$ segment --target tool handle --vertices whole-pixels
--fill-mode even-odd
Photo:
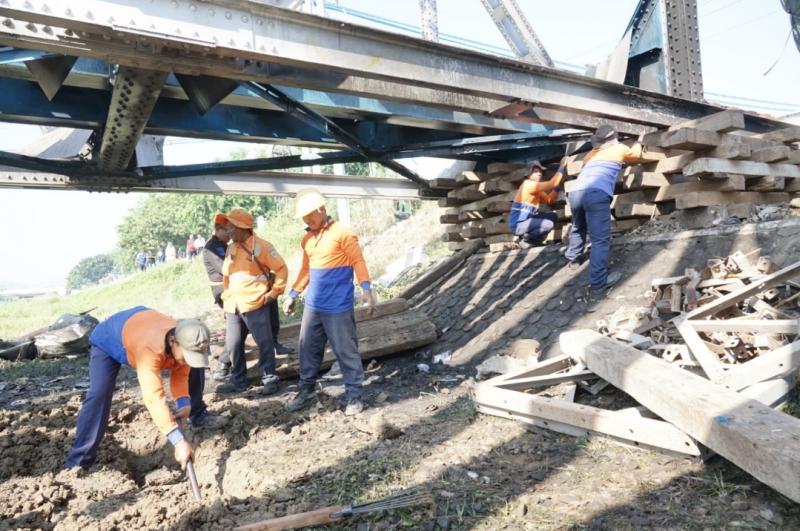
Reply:
[[[235,528],[235,531],[279,531],[291,529],[298,529],[314,525],[320,525],[330,523],[341,518],[332,516],[342,511],[343,506],[332,506],[312,511],[295,514],[263,521]]]
[[[190,459],[187,463],[186,467],[186,471],[193,495],[195,500],[199,502],[203,500],[202,499],[197,479],[192,460]]]

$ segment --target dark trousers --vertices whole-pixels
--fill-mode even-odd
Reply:
[[[243,313],[226,313],[226,341],[225,350],[231,356],[232,368],[230,381],[236,385],[245,386],[247,382],[244,346],[248,332],[253,336],[259,351],[259,366],[262,377],[262,382],[277,381],[274,341],[270,324],[270,308],[274,303],[249,312]]]
[[[322,313],[306,307],[302,318],[299,342],[300,386],[307,389],[313,389],[320,370],[326,344],[329,339],[338,362],[345,382],[346,394],[349,399],[361,399],[364,374],[361,357],[359,353],[354,314],[353,309],[340,313]]]
[[[516,224],[514,231],[515,235],[524,237],[531,241],[542,241],[553,229],[558,216],[553,212],[540,212],[525,220]]]
[[[608,270],[611,236],[611,224],[610,211],[611,197],[601,190],[595,189],[586,189],[569,192],[569,202],[572,213],[572,225],[569,237],[569,247],[564,256],[571,261],[577,261],[582,255],[585,245],[587,229],[592,243],[590,253],[590,285],[594,288],[599,289],[605,287],[608,275]]]
[[[280,329],[279,310],[277,301],[274,301],[268,305],[270,316],[270,325],[273,341],[277,343],[278,334]],[[231,356],[229,352],[227,338],[226,340],[226,345],[219,357],[219,363],[226,365],[231,365]]]
[[[66,468],[78,467],[89,468],[95,461],[98,449],[107,430],[115,383],[121,364],[101,349],[91,346],[89,366],[90,384],[78,417],[75,442],[65,464]],[[206,411],[206,405],[202,398],[205,380],[205,369],[192,368],[189,377],[189,389],[191,401],[190,420]]]

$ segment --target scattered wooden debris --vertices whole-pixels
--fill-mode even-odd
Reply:
[[[573,435],[601,434],[623,443],[706,458],[718,453],[793,500],[800,501],[800,487],[797,482],[800,458],[793,448],[800,435],[800,420],[773,410],[784,405],[797,384],[800,359],[800,284],[791,280],[800,275],[800,261],[779,270],[768,256],[758,256],[758,250],[709,260],[703,269],[687,269],[676,276],[653,279],[645,298],[649,305],[633,308],[621,308],[596,324],[599,331],[566,332],[560,338],[562,355],[515,372],[499,376],[475,386],[474,398],[478,411]],[[581,403],[611,385],[625,391],[643,406],[629,410],[611,411]]]

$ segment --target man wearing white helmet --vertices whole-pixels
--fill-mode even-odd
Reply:
[[[301,327],[299,345],[300,369],[300,389],[298,394],[287,406],[291,412],[305,408],[316,395],[315,386],[327,341],[329,341],[339,363],[345,382],[347,401],[345,414],[354,415],[363,411],[362,386],[364,374],[356,336],[353,278],[355,276],[362,290],[362,300],[371,310],[375,304],[368,270],[356,234],[327,215],[324,196],[317,190],[309,188],[298,191],[296,199],[296,214],[306,225],[307,233],[301,243],[303,258],[301,270],[284,304],[284,313],[291,314],[294,310],[295,298],[305,290],[305,306]]]

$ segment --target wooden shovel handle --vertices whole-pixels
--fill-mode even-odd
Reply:
[[[312,511],[295,514],[263,521],[235,528],[235,531],[278,531],[290,529],[297,529],[315,525],[320,525],[329,523],[339,519],[338,517],[334,518],[332,515],[342,510],[342,506],[332,506]]]

